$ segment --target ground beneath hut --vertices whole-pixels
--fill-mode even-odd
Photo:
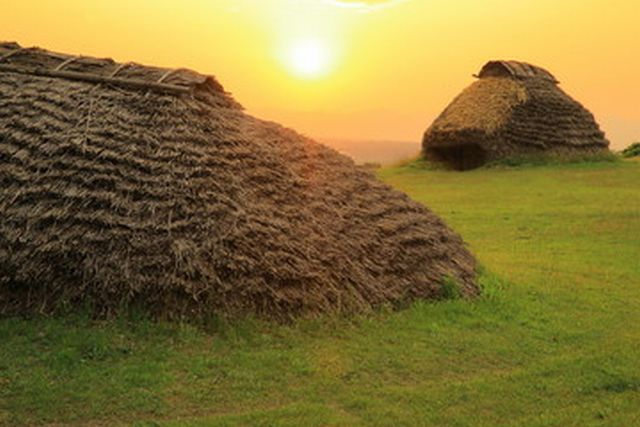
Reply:
[[[462,145],[437,147],[431,147],[427,149],[426,156],[431,160],[444,164],[452,169],[461,171],[475,169],[485,164],[487,160],[487,156],[486,151],[476,144],[466,144]]]

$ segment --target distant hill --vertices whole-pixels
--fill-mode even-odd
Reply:
[[[325,138],[320,138],[319,141],[327,145],[352,158],[357,164],[368,163],[378,163],[382,165],[389,165],[418,156],[420,149],[420,142],[392,141],[352,140]]]

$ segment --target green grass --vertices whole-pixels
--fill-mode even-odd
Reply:
[[[622,156],[627,158],[638,157],[640,156],[640,142],[635,142],[630,145],[621,152]]]
[[[432,208],[461,233],[483,265],[483,296],[475,301],[453,299],[438,303],[418,303],[400,312],[383,312],[355,319],[333,318],[300,321],[292,325],[275,325],[247,319],[235,323],[216,318],[205,325],[157,323],[135,318],[98,323],[80,315],[54,319],[0,319],[0,425],[72,424],[109,425],[291,426],[362,425],[385,426],[626,426],[640,424],[640,161],[622,161],[529,167],[485,169],[464,173],[422,170],[414,165],[380,170],[381,178]]]
[[[549,153],[527,154],[515,155],[505,159],[494,160],[484,164],[481,168],[484,169],[524,167],[545,166],[558,166],[582,164],[584,163],[591,164],[606,162],[616,162],[620,160],[624,157],[633,157],[629,155],[634,147],[633,144],[620,154],[618,154],[608,151],[589,153],[559,153],[555,152]],[[450,170],[451,168],[446,164],[429,160],[419,155],[419,157],[405,160],[395,164],[393,169],[405,170],[410,169],[425,171],[428,170]]]

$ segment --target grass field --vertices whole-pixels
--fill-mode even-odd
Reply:
[[[402,312],[383,312],[355,319],[316,319],[282,327],[245,319],[233,325],[218,319],[201,326],[150,322],[136,317],[107,322],[94,322],[81,315],[59,319],[0,319],[0,425],[68,424],[91,425],[135,424],[139,425],[386,426],[417,425],[458,426],[640,426],[640,161],[622,161],[568,165],[486,169],[463,173],[421,170],[410,166],[385,169],[379,173],[384,180],[431,207],[461,233],[483,265],[484,294],[479,300],[416,304]]]

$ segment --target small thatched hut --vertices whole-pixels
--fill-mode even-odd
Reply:
[[[551,73],[539,67],[517,61],[493,61],[486,64],[479,73],[478,80],[456,97],[425,133],[423,140],[423,153],[429,159],[441,162],[460,170],[475,168],[489,161],[544,153],[573,154],[589,154],[608,150],[609,143],[590,112],[560,89],[559,83]]]
[[[418,298],[437,298],[443,294],[443,279],[455,278],[466,296],[478,293],[474,277],[475,261],[462,242],[435,214],[379,181],[343,155],[283,127],[248,116],[214,78],[183,69],[169,70],[95,58],[67,56],[38,49],[24,49],[14,43],[0,43],[0,300],[0,314],[55,311],[63,307],[89,306],[102,315],[132,304],[141,305],[156,315],[171,317],[204,313],[255,312],[262,316],[283,317],[329,310],[356,312],[384,304],[398,304]]]

